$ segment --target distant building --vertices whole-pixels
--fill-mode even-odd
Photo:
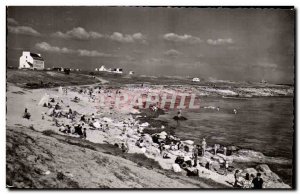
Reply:
[[[120,68],[114,68],[114,70],[113,68],[111,72],[113,73],[117,73],[122,74],[123,72],[124,71]]]
[[[105,69],[107,68],[103,65],[97,70],[100,71],[108,71],[108,69]]]
[[[52,70],[55,71],[64,71],[64,68],[60,67],[53,67]]]
[[[26,51],[23,51],[21,58],[20,56],[19,65],[19,69],[26,69],[39,70],[43,70],[44,68],[44,60],[41,56],[41,54],[34,53]]]
[[[263,79],[264,80],[261,80],[262,85],[263,84],[266,84],[267,82],[267,81]]]
[[[129,75],[133,75],[135,73],[133,71],[129,71]]]
[[[98,71],[98,68],[95,68],[95,71]]]
[[[200,79],[198,78],[193,78],[192,81],[195,82],[200,82]]]

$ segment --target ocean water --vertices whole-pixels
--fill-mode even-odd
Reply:
[[[293,98],[289,97],[266,97],[241,99],[235,98],[220,98],[205,97],[201,98],[200,109],[194,110],[182,110],[182,115],[189,119],[186,121],[181,121],[177,126],[177,122],[172,119],[176,114],[176,111],[170,111],[158,118],[160,120],[168,121],[170,125],[176,127],[175,131],[176,135],[183,139],[189,139],[193,140],[197,143],[201,143],[202,137],[206,138],[208,145],[212,145],[216,143],[224,145],[235,145],[244,148],[259,151],[268,156],[282,157],[292,159],[293,155],[292,147],[293,145],[293,135],[294,117],[293,113],[294,109]],[[203,108],[208,106],[215,107],[220,107],[219,111],[209,108]],[[234,108],[238,110],[237,114],[232,113]]]

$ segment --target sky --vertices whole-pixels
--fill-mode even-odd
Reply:
[[[18,66],[19,58],[24,50],[42,54],[46,67],[61,67],[78,68],[88,70],[93,70],[104,65],[109,68],[123,68],[124,72],[133,71],[137,74],[157,76],[167,75],[172,76],[188,76],[209,79],[240,81],[259,81],[263,79],[273,83],[294,83],[294,33],[295,11],[290,9],[257,9],[201,8],[148,7],[71,7],[7,7],[7,66]]]

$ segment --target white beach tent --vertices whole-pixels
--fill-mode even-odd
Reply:
[[[60,94],[63,94],[63,88],[60,86],[58,90],[59,95]]]
[[[40,106],[44,104],[44,103],[48,104],[49,100],[49,96],[46,92],[43,97],[41,99],[38,104]]]
[[[93,125],[95,128],[100,128],[100,123],[98,122],[94,122]]]

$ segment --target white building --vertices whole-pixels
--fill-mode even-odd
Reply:
[[[195,82],[200,82],[200,79],[198,78],[193,78],[192,81]]]
[[[98,70],[99,71],[108,71],[103,64]]]
[[[123,72],[124,71],[120,68],[115,68],[110,72],[122,74]]]
[[[39,70],[43,70],[44,68],[44,60],[41,56],[41,54],[38,54],[26,51],[23,51],[21,58],[20,56],[19,65],[19,69],[26,69]]]
[[[133,71],[129,71],[129,75],[133,75],[135,73]]]

